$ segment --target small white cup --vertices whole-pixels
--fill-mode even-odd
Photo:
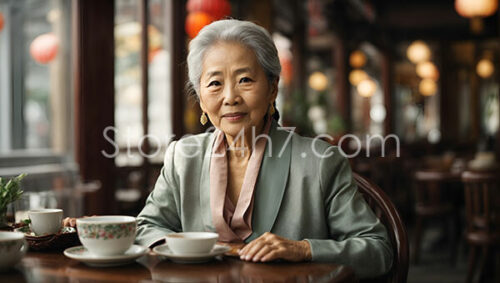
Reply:
[[[210,232],[184,232],[182,233],[174,233],[166,235],[166,241],[169,248],[174,254],[206,254],[210,252],[218,239],[218,234]]]
[[[13,266],[20,261],[25,254],[28,248],[28,245],[26,241],[23,233],[17,232],[0,232],[0,271],[6,270]]]
[[[135,239],[137,225],[135,217],[115,215],[111,215],[107,216],[96,216],[76,219],[76,223],[78,234],[80,241],[83,245],[90,253],[101,256],[118,255],[125,253],[132,245]]]
[[[39,236],[43,235],[54,234],[58,232],[61,228],[62,223],[63,211],[62,209],[41,209],[37,210],[31,210],[27,213],[31,221],[31,229],[35,234]]]

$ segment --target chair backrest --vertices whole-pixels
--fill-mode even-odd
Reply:
[[[387,195],[378,186],[367,179],[353,172],[354,181],[355,180],[358,187],[358,191],[363,195],[366,201],[373,210],[377,216],[387,229],[393,249],[394,258],[391,270],[384,276],[383,282],[389,282],[393,283],[400,282],[406,282],[409,265],[409,247],[406,229],[398,212],[394,205]]]
[[[414,177],[415,185],[415,197],[417,206],[423,205],[424,206],[440,206],[451,201],[448,194],[448,185],[459,182],[460,178],[460,174],[453,174],[449,172],[436,170],[420,170],[415,172]]]
[[[465,199],[466,205],[467,232],[472,232],[477,230],[490,231],[498,231],[500,228],[500,178],[496,172],[482,172],[466,171],[462,173],[462,180],[464,184]]]

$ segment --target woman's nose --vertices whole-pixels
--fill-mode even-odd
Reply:
[[[224,104],[227,105],[233,105],[238,104],[240,99],[237,91],[233,86],[228,84],[228,85],[225,86],[224,93]]]

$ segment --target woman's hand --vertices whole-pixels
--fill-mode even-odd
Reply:
[[[62,220],[62,226],[65,227],[76,227],[76,219],[78,218],[73,218],[67,217]],[[81,218],[85,218],[90,216],[84,216]],[[95,216],[97,215],[93,215],[91,216]]]
[[[67,217],[63,219],[62,224],[63,227],[76,227],[76,218],[73,218]]]
[[[268,232],[263,234],[263,235],[251,242],[239,251],[240,259],[248,261],[259,262],[257,261],[266,262],[278,259],[282,259],[295,262],[302,261],[311,260],[311,249],[309,244],[306,240],[300,241],[295,241],[284,238]]]

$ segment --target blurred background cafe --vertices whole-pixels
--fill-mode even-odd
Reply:
[[[209,128],[199,123],[200,110],[196,101],[185,94],[187,44],[203,26],[215,20],[227,17],[254,21],[269,30],[278,49],[282,68],[277,104],[283,126],[294,126],[301,135],[323,136],[325,140],[339,146],[349,157],[353,171],[369,178],[385,192],[398,209],[407,230],[410,249],[408,282],[499,282],[500,209],[499,174],[500,143],[499,118],[500,17],[497,0],[137,0],[0,0],[0,176],[7,178],[28,173],[22,184],[23,198],[9,206],[7,214],[9,221],[19,221],[29,209],[48,207],[64,208],[65,216],[76,217],[95,214],[115,214],[138,215],[160,171],[168,142],[186,135],[204,132]]]

